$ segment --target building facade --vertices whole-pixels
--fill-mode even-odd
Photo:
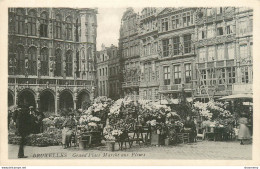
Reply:
[[[196,58],[194,45],[195,39],[194,31],[195,25],[195,8],[166,8],[157,15],[158,20],[159,30],[158,29],[159,59],[159,67],[161,74],[159,91],[161,95],[161,100],[167,98],[167,100],[178,101],[180,93],[184,90],[186,93],[187,97],[192,97],[192,82],[195,78],[194,76],[195,58]]]
[[[122,70],[120,62],[121,60],[118,53],[118,48],[112,44],[107,50],[108,50],[109,59],[108,64],[108,68],[109,72],[108,76],[109,90],[109,97],[114,100],[116,100],[122,97]]]
[[[252,76],[253,50],[253,10],[248,8],[222,7],[216,8],[144,8],[140,16],[133,11],[133,9],[128,9],[124,14],[120,31],[119,48],[119,55],[123,57],[122,67],[124,67],[123,75],[124,77],[122,85],[124,92],[124,96],[140,94],[140,98],[156,101],[161,99],[178,103],[177,97],[184,91],[187,99],[195,100],[207,101],[212,98],[218,98],[229,95],[239,93],[252,93],[252,84],[253,80]],[[134,50],[134,44],[138,44],[138,50]],[[136,71],[138,76],[134,76]],[[136,27],[139,29],[136,33]],[[138,26],[134,27],[135,23]],[[139,70],[137,66],[140,66]]]
[[[237,90],[244,91],[242,86],[247,86],[248,90],[252,89],[252,14],[252,10],[248,9],[229,7],[221,7],[217,8],[201,8],[197,10],[196,21],[196,26],[195,30],[197,39],[196,44],[197,57],[196,62],[196,68],[197,80],[194,84],[194,98],[216,98],[228,95],[235,94]]]
[[[59,109],[75,108],[80,108],[83,102],[93,99],[93,91],[95,83],[95,78],[96,74],[94,61],[96,56],[96,36],[97,22],[96,18],[97,10],[93,9],[51,8],[9,8],[8,51],[8,60],[9,64],[8,79],[8,105],[21,105],[25,104],[33,106],[44,112],[53,112],[57,113]]]
[[[101,50],[97,52],[97,72],[98,94],[100,96],[108,96],[109,87],[108,84],[108,63],[109,57],[107,49],[103,43],[101,48]]]
[[[139,99],[140,67],[140,41],[138,37],[138,30],[139,18],[138,14],[134,12],[133,8],[128,8],[124,13],[122,18],[121,21],[120,33],[119,44],[119,54],[122,59],[121,60],[121,65],[123,72],[122,92],[124,93],[124,96],[128,96],[132,98],[133,99]]]
[[[153,8],[144,8],[141,13],[139,21],[140,23],[138,34],[139,34],[140,44],[140,67],[141,71],[140,78],[140,84],[139,88],[140,98],[154,101],[159,100],[159,66],[158,41],[158,36],[157,15],[160,10],[161,9]]]

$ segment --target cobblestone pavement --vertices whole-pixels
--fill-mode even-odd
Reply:
[[[85,150],[80,150],[79,148],[73,147],[68,149],[64,149],[60,146],[43,147],[39,147],[25,146],[25,155],[27,155],[29,159],[54,159],[52,158],[61,159],[83,159],[81,158],[90,159],[95,159],[100,158],[113,159],[117,158],[130,159],[168,159],[181,159],[198,160],[202,159],[223,160],[252,160],[252,144],[244,145],[240,145],[238,141],[227,142],[201,141],[203,142],[192,143],[186,144],[181,144],[174,146],[149,146],[136,144],[131,148],[124,149],[122,150],[118,150],[118,146],[116,143],[116,149],[114,152],[108,151],[106,146],[97,147],[93,148],[89,148]],[[17,159],[18,145],[13,145],[9,144],[9,159]]]

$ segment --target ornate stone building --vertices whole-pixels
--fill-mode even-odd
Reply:
[[[124,95],[138,95],[138,89],[141,98],[155,101],[159,100],[168,102],[178,103],[177,97],[185,90],[185,94],[189,101],[193,99],[206,101],[210,98],[218,98],[229,95],[239,93],[252,93],[252,85],[253,79],[252,74],[253,52],[253,10],[246,8],[224,7],[216,8],[144,8],[139,17],[130,7],[124,14],[120,31],[119,48],[119,54],[123,59],[122,63],[124,79],[122,86],[124,91]],[[139,47],[135,51],[135,46]]]
[[[107,47],[104,46],[104,44],[102,44],[102,48],[101,50],[97,52],[97,69],[98,89],[98,95],[101,96],[108,96],[109,89],[108,80],[108,64],[109,56],[108,54]]]
[[[140,24],[138,34],[139,34],[140,44],[140,66],[141,72],[139,92],[141,98],[151,100],[159,100],[159,67],[160,61],[159,63],[158,46],[158,37],[157,14],[159,13],[160,9],[154,8],[144,8],[141,13],[140,18]]]
[[[140,41],[138,37],[138,26],[139,18],[138,14],[134,12],[133,8],[128,8],[124,14],[121,20],[120,34],[119,43],[119,54],[121,58],[122,56],[121,62],[123,73],[123,77],[122,88],[124,95],[125,96],[129,96],[134,99],[138,99],[139,97],[140,69]]]
[[[242,92],[244,87],[248,88],[248,90],[252,89],[252,27],[252,10],[248,9],[229,7],[220,7],[218,8],[199,8],[196,13],[196,25],[195,29],[196,35],[196,49],[197,53],[196,66],[197,81],[194,81],[194,98],[215,98],[236,93],[236,90]]]
[[[118,48],[112,44],[107,50],[108,51],[109,59],[108,68],[109,72],[108,76],[109,90],[109,97],[114,100],[116,100],[122,97],[122,84],[121,86],[122,80],[122,70],[120,62],[121,59],[118,54]]]
[[[192,96],[192,82],[195,78],[194,73],[195,63],[195,58],[196,58],[194,42],[195,42],[195,16],[196,8],[166,8],[160,12],[157,17],[158,19],[158,52],[159,56],[158,61],[159,61],[160,81],[159,79],[160,84],[159,91],[161,95],[161,99],[164,100],[166,97],[166,100],[170,100],[177,103],[180,94],[184,90],[186,93],[186,97],[191,98]]]
[[[8,58],[9,65],[8,78],[8,105],[17,105],[28,104],[40,109],[40,111],[47,112],[53,112],[57,113],[59,109],[68,108],[80,108],[83,101],[90,101],[93,97],[93,91],[95,83],[95,74],[96,74],[94,62],[96,53],[96,37],[97,21],[96,19],[97,9],[48,8],[9,8],[8,13],[9,13]]]

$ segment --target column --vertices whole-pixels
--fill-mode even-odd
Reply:
[[[75,98],[73,101],[73,105],[74,111],[76,109],[76,105],[77,101]]]
[[[57,89],[55,89],[55,99],[54,97],[55,101],[55,115],[58,115],[58,98]]]

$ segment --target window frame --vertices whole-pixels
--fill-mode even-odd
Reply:
[[[170,66],[163,66],[164,74],[164,85],[170,85]]]

